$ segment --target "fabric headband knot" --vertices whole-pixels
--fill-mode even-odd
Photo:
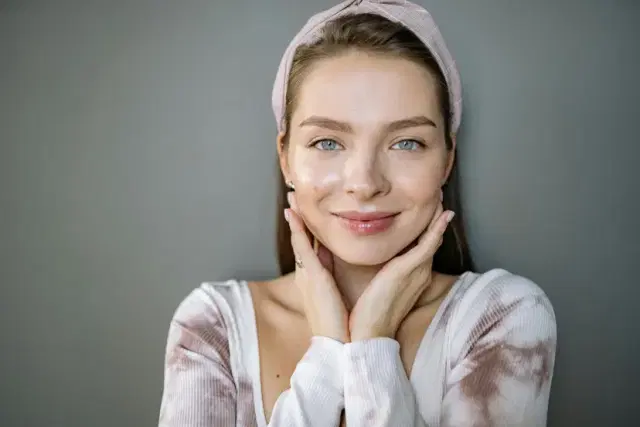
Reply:
[[[272,106],[279,132],[283,131],[285,126],[284,113],[288,78],[295,50],[298,46],[308,44],[315,40],[326,23],[343,15],[369,13],[376,14],[401,24],[411,31],[422,41],[432,54],[440,68],[447,84],[451,111],[449,119],[451,132],[456,133],[460,125],[462,109],[462,90],[460,76],[453,58],[446,46],[443,37],[431,15],[422,7],[406,0],[347,0],[331,8],[312,16],[289,44],[281,60],[276,76],[272,93]]]

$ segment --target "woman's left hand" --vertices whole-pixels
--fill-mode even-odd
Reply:
[[[406,316],[412,309],[419,298],[431,283],[432,279],[432,268],[433,256],[442,243],[443,234],[454,215],[453,211],[444,211],[440,202],[429,225],[420,237],[416,245],[405,253],[390,260],[377,274],[360,297],[351,312],[349,318],[350,337],[352,342],[379,337],[385,337],[394,338],[401,323]]]

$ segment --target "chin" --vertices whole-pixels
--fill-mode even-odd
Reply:
[[[398,254],[404,247],[392,244],[388,240],[372,241],[366,239],[362,241],[353,241],[357,239],[341,239],[341,241],[329,246],[336,248],[332,253],[346,263],[358,266],[377,266],[385,264]]]
[[[422,229],[419,222],[412,217],[397,221],[387,230],[367,235],[355,233],[344,228],[344,224],[334,221],[324,221],[321,226],[315,228],[316,234],[333,255],[348,264],[366,267],[371,267],[384,265],[411,245],[419,235]]]

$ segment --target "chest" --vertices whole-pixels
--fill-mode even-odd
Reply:
[[[260,377],[265,417],[269,420],[274,406],[280,394],[290,387],[290,380],[297,364],[301,359],[308,347],[312,335],[304,318],[292,316],[284,316],[276,318],[263,315],[257,313],[256,319],[258,332],[258,342],[260,366]],[[395,337],[400,344],[400,355],[406,374],[410,376],[417,352],[427,329],[431,323],[435,313],[434,309],[424,307],[413,312],[404,320]],[[344,417],[342,423],[344,426]]]

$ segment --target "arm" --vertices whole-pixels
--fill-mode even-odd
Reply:
[[[419,237],[415,245],[405,253],[392,259],[377,273],[363,293],[350,313],[349,324],[352,343],[345,346],[345,407],[346,421],[349,427],[371,426],[384,427],[421,427],[425,425],[417,406],[413,388],[403,366],[399,352],[400,344],[394,339],[401,324],[433,279],[432,270],[433,257],[441,243],[443,234],[454,215],[453,211],[445,211],[442,205],[442,192],[429,226]]]
[[[340,359],[344,344],[329,338],[316,336],[312,338],[311,345],[301,360],[297,365],[291,378],[290,388],[280,395],[275,404],[268,426],[333,427],[338,425],[341,413],[344,406],[342,373],[340,367]]]
[[[421,427],[426,425],[418,413],[413,388],[407,376],[400,357],[399,351],[400,347],[398,341],[388,338],[375,338],[366,340],[345,344],[344,393],[346,424],[350,427],[370,426],[383,427]]]
[[[159,421],[159,427],[226,427],[236,426],[236,412],[237,390],[231,373],[229,361],[229,351],[225,331],[211,323],[211,333],[206,334],[204,329],[174,318],[170,326],[165,361],[164,384]]]
[[[463,325],[453,338],[463,345],[455,352],[461,356],[453,361],[442,403],[440,427],[465,427],[470,425],[524,427],[546,425],[547,409],[556,349],[556,325],[552,305],[541,291],[532,292],[531,282],[513,277],[509,280],[486,287],[470,306],[475,314],[470,311],[461,314]],[[419,412],[413,388],[406,375],[399,354],[399,344],[390,338],[376,338],[345,345],[345,409],[348,426],[408,426],[421,427],[426,425]]]
[[[170,326],[166,351],[164,385],[159,421],[159,427],[234,427],[243,417],[247,417],[246,426],[255,424],[253,397],[245,387],[240,389],[241,396],[232,373],[228,337],[224,319],[213,301],[199,289],[186,298],[176,312]],[[279,397],[273,410],[269,426],[332,427],[337,425],[343,405],[341,372],[337,369],[337,358],[342,350],[342,344],[327,338],[314,337],[309,348],[292,375],[290,388]]]
[[[555,358],[557,332],[554,313],[549,300],[542,294],[513,299],[509,304],[502,303],[499,297],[491,299],[488,308],[471,330],[468,347],[451,370],[443,401],[441,427],[467,426],[473,423],[490,426],[529,427],[546,425],[548,403]]]

